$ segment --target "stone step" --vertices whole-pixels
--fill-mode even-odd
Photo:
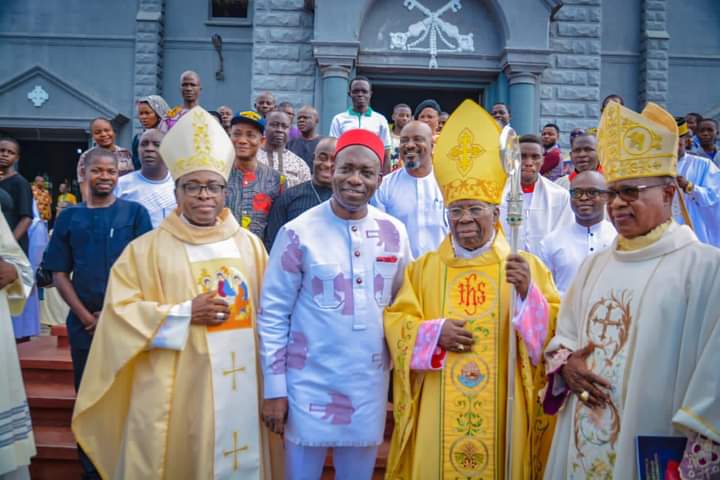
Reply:
[[[58,347],[57,337],[47,336],[34,337],[31,341],[18,345],[18,354],[25,384],[34,383],[39,384],[43,383],[66,384],[73,385],[73,377],[72,364],[69,347]]]
[[[31,460],[30,471],[32,480],[53,480],[61,478],[80,478],[82,471],[78,458],[77,449],[73,435],[69,427],[51,426],[32,426],[36,445],[37,455]]]
[[[33,426],[69,426],[71,421],[75,398],[75,392],[72,384],[62,383],[40,383],[32,382],[25,385],[28,402],[30,407]]]

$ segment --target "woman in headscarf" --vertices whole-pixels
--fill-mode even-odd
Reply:
[[[169,107],[164,98],[158,95],[151,95],[140,98],[136,103],[138,119],[144,130],[153,128],[157,128],[166,117]],[[134,136],[132,144],[132,159],[136,170],[140,169],[140,162],[138,150],[139,140],[141,133],[139,133]]]

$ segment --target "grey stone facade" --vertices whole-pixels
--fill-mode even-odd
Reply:
[[[315,63],[310,42],[313,36],[313,12],[306,9],[304,0],[255,0],[254,5],[253,53],[252,97],[248,106],[254,105],[254,98],[262,91],[269,90],[274,93],[278,101],[290,101],[297,108],[302,105],[315,103],[314,95],[316,72]]]
[[[550,27],[551,66],[542,74],[540,83],[541,125],[552,122],[559,125],[564,139],[573,128],[588,128],[597,126],[599,112],[601,69],[601,29],[602,13],[600,0],[565,0],[562,8],[556,13]]]
[[[164,0],[140,0],[136,21],[135,45],[134,94],[135,98],[156,94],[161,95],[162,91],[163,30],[163,18]],[[135,131],[140,129],[139,120],[135,119],[134,123]]]
[[[666,106],[668,100],[669,86],[669,60],[670,38],[666,26],[666,0],[643,0],[643,7],[641,11],[642,34],[641,41],[641,55],[639,95],[641,104],[648,102],[655,102],[662,106]]]

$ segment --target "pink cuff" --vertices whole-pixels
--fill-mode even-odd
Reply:
[[[541,359],[544,346],[547,334],[549,307],[545,298],[537,287],[533,284],[530,288],[527,296],[513,318],[513,324],[523,340],[530,356],[533,365],[538,365]]]
[[[446,353],[442,348],[438,346],[438,342],[445,319],[437,319],[423,322],[419,327],[412,355],[410,366],[411,370],[441,370],[444,364]]]
[[[547,372],[548,382],[543,400],[543,409],[546,414],[553,415],[558,412],[563,405],[570,392],[559,372],[562,367],[566,364],[568,359],[572,352],[564,348],[562,348],[550,355],[547,361]]]
[[[696,433],[688,438],[688,442],[679,469],[681,478],[686,479],[713,479],[720,478],[720,444],[714,442],[710,439]]]

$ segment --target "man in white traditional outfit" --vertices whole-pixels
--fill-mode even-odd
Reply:
[[[651,102],[640,115],[612,101],[602,114],[599,131],[600,156],[608,186],[608,213],[619,234],[609,249],[587,258],[565,296],[558,318],[557,333],[546,350],[550,378],[544,404],[547,413],[554,413],[565,403],[559,416],[545,478],[554,480],[569,478],[638,479],[636,442],[639,435],[684,436],[689,440],[680,467],[681,478],[708,478],[711,471],[718,468],[720,433],[720,368],[720,250],[700,242],[687,226],[680,226],[671,219],[677,158],[678,130],[674,118]]]
[[[538,255],[551,272],[558,289],[563,294],[567,291],[580,265],[587,256],[606,249],[610,246],[617,233],[612,223],[605,219],[605,209],[607,202],[606,182],[602,174],[594,170],[588,170],[575,175],[570,185],[571,208],[575,217],[575,222],[558,227],[541,241]]]
[[[678,117],[677,120],[680,139],[678,145],[677,181],[682,192],[678,192],[673,202],[673,217],[679,223],[685,223],[678,196],[683,195],[693,230],[700,241],[720,248],[720,170],[710,159],[686,153],[686,144],[691,134],[684,118]]]
[[[157,229],[131,242],[113,266],[103,307],[75,407],[72,428],[77,439],[103,478],[126,479],[158,478],[227,479],[267,479],[280,477],[270,469],[268,442],[259,418],[259,383],[254,326],[266,255],[261,240],[240,227],[224,204],[224,191],[234,156],[233,145],[220,124],[201,107],[194,107],[175,124],[160,145],[160,151],[176,183],[177,210],[168,216]]]
[[[258,320],[264,376],[263,418],[275,433],[284,433],[286,452],[286,471],[289,479],[320,479],[328,447],[332,447],[337,478],[347,480],[367,480],[372,477],[377,448],[383,442],[390,363],[384,339],[382,308],[391,303],[401,283],[405,266],[412,259],[406,231],[401,222],[368,204],[379,183],[380,161],[384,154],[384,142],[372,132],[356,129],[344,132],[337,142],[332,198],[304,213],[281,228],[271,251],[262,294],[261,309]]]
[[[524,135],[520,137],[521,157],[521,185],[523,193],[523,219],[520,229],[519,248],[534,254],[538,254],[540,241],[554,229],[573,222],[573,214],[570,207],[570,201],[568,191],[539,174],[543,163],[543,149],[541,139],[535,135]],[[507,221],[507,202],[503,200],[500,217],[505,231],[510,231]],[[506,200],[510,183],[506,183],[502,198]]]
[[[33,271],[28,259],[15,239],[5,218],[0,211],[0,366],[0,442],[0,480],[22,480],[29,479],[28,466],[36,451],[32,430],[31,419],[21,372],[12,324],[11,314],[20,314],[32,289],[34,281]]]
[[[419,121],[411,121],[401,130],[399,149],[400,159],[404,166],[384,178],[372,200],[372,204],[403,222],[407,229],[413,256],[418,257],[437,248],[448,233],[448,224],[446,220],[442,193],[439,188],[434,174],[432,165],[433,133],[428,125]]]

